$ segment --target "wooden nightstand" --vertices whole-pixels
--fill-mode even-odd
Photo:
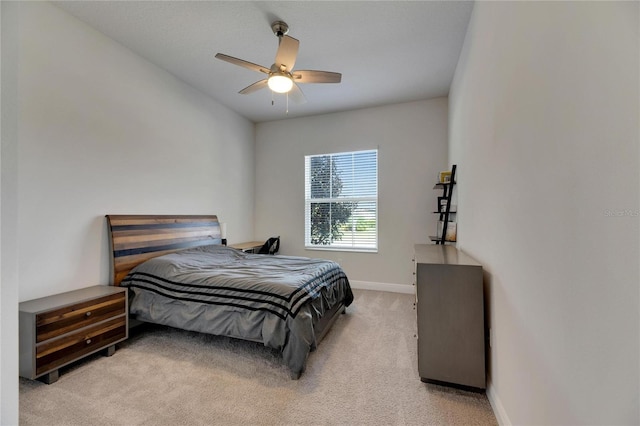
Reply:
[[[58,368],[106,348],[105,355],[110,357],[115,351],[115,344],[128,338],[128,306],[127,289],[110,286],[95,286],[19,303],[19,370],[20,376],[31,379],[40,378],[46,383],[54,383],[58,378]]]

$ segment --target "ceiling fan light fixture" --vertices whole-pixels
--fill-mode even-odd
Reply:
[[[268,87],[273,91],[277,93],[286,93],[290,91],[293,86],[293,82],[291,78],[285,75],[279,74],[273,74],[268,79]]]

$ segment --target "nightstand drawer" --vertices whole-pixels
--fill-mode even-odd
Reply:
[[[125,315],[116,318],[87,328],[54,340],[46,342],[37,346],[36,351],[36,376],[57,368],[67,363],[116,342],[127,338],[127,324]]]
[[[124,293],[111,295],[55,310],[40,314],[36,316],[36,342],[39,343],[56,337],[108,319],[125,312],[125,308],[126,302]]]
[[[128,338],[128,296],[127,289],[113,286],[93,286],[19,303],[19,376],[31,379],[39,379],[49,384],[55,382],[58,378],[60,368],[90,354],[103,350],[106,356],[114,355],[116,348],[116,344]]]

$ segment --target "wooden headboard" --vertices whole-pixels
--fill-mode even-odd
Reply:
[[[148,259],[187,248],[216,244],[221,244],[221,232],[219,223],[216,215],[106,215],[111,238],[113,265],[113,276],[112,285],[118,286],[122,280],[134,267]]]

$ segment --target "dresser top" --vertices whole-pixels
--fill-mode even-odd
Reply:
[[[474,259],[462,251],[453,246],[447,245],[423,244],[417,244],[414,246],[415,258],[416,263],[429,264],[463,265],[468,266],[477,266],[481,267],[482,265]]]
[[[117,293],[126,291],[126,288],[104,285],[98,285],[49,296],[19,303],[19,310],[22,312],[37,313],[78,303]]]

